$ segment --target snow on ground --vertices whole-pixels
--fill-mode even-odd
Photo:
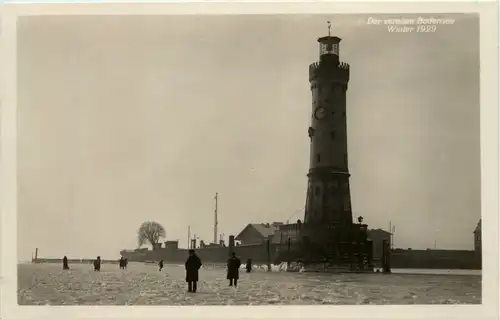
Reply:
[[[428,304],[481,303],[481,276],[473,275],[385,274],[320,274],[316,273],[258,272],[246,273],[240,270],[240,280],[237,288],[229,287],[224,268],[208,266],[200,270],[199,292],[195,294],[187,293],[183,265],[166,265],[161,273],[155,265],[148,265],[141,263],[129,263],[128,269],[122,272],[117,265],[103,264],[100,272],[94,272],[91,265],[81,264],[70,265],[71,270],[63,272],[61,264],[18,264],[18,304],[23,305],[201,305],[253,305],[274,304],[278,305],[353,304]]]

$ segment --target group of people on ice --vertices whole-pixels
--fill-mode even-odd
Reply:
[[[197,283],[199,280],[199,270],[202,265],[201,259],[198,257],[193,249],[189,249],[189,257],[185,263],[186,277],[186,281],[188,284],[188,292],[196,293],[197,289]],[[229,281],[229,286],[236,286],[239,278],[239,270],[241,265],[241,261],[233,251],[230,258],[227,261],[227,275],[226,277]],[[247,272],[251,272],[252,266],[252,260],[248,259],[246,264],[246,268]],[[163,267],[163,263],[161,263],[161,267]]]
[[[101,267],[101,258],[102,257],[98,256],[97,257],[93,262],[94,271],[100,271]],[[127,258],[121,257],[119,260],[119,267],[124,270],[127,268],[128,260]],[[62,260],[63,264],[63,270],[70,270],[67,256],[64,256]]]
[[[197,284],[199,280],[199,270],[202,265],[201,259],[196,254],[194,250],[190,248],[189,255],[185,263],[186,277],[186,281],[188,284],[188,292],[193,292],[194,294],[197,290]],[[239,275],[239,270],[242,263],[233,251],[230,257],[227,261],[227,275],[226,277],[229,281],[229,286],[237,286]],[[97,258],[93,261],[94,271],[100,271],[101,265],[101,259],[98,255]],[[119,265],[120,269],[124,270],[127,268],[128,260],[122,256],[119,260]],[[63,258],[63,270],[69,270],[68,260],[65,255]],[[246,271],[249,273],[252,269],[252,260],[248,259],[246,263]],[[162,271],[164,264],[163,259],[158,263],[159,271]]]

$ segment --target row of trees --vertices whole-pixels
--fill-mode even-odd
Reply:
[[[157,222],[153,221],[147,221],[142,223],[138,230],[137,234],[138,238],[138,246],[140,247],[146,244],[150,244],[152,246],[159,243],[161,239],[166,238],[166,233],[165,229],[162,225]]]

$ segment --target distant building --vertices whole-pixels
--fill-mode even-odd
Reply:
[[[380,258],[382,255],[382,250],[383,240],[387,240],[391,246],[391,233],[387,231],[380,229],[370,229],[372,230],[368,230],[368,237],[372,239],[373,245],[373,257],[376,258]]]
[[[479,260],[481,260],[482,252],[482,234],[481,236],[482,230],[482,224],[481,219],[480,219],[473,233],[474,235],[474,248],[476,256]]]
[[[173,250],[177,250],[178,248],[178,240],[171,240],[169,241],[165,241],[164,243],[164,247],[167,249]]]
[[[297,223],[289,224],[285,224],[279,225],[279,230],[275,232],[275,233],[272,238],[272,243],[278,244],[282,244],[287,242],[290,238],[291,242],[295,242],[300,241],[300,232],[302,223],[298,219]]]
[[[255,224],[248,224],[235,238],[235,240],[239,241],[241,245],[245,245],[260,244],[264,243],[269,237],[275,235],[276,232],[279,231],[279,227],[284,223],[275,222],[271,224],[267,223]]]

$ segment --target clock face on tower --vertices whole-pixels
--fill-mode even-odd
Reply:
[[[325,112],[324,108],[320,107],[315,110],[314,115],[316,119],[320,120],[325,117]]]

